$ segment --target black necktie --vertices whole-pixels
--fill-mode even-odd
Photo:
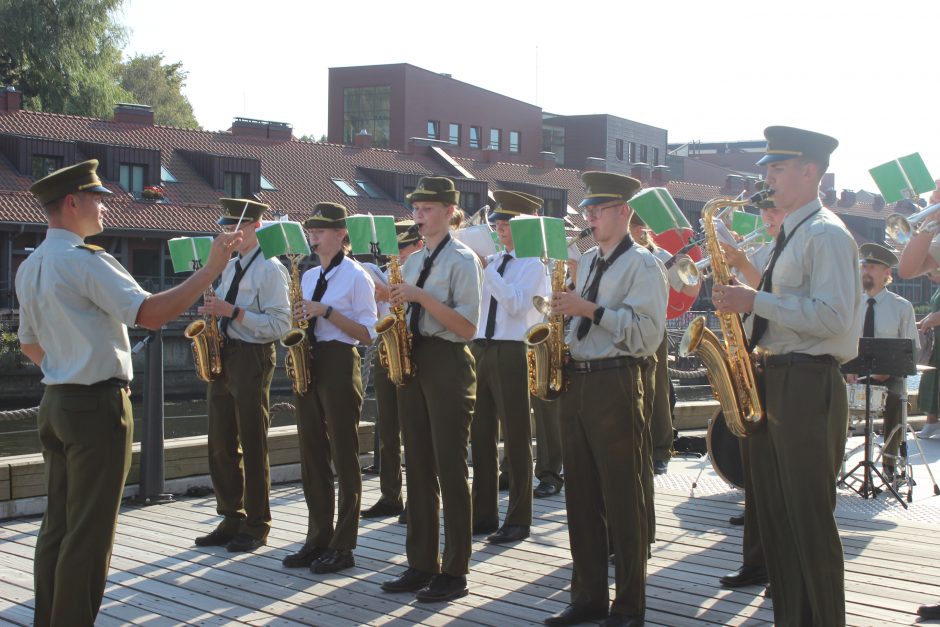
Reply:
[[[328,281],[326,276],[344,260],[344,250],[340,250],[333,258],[325,270],[321,264],[321,271],[316,284],[311,300],[319,303],[322,299],[328,286]],[[311,345],[315,340],[315,329],[318,318],[313,318],[308,327],[308,335]]]
[[[868,306],[865,316],[863,328],[863,337],[874,337],[874,307],[876,303],[876,298],[868,298],[867,302]]]
[[[490,299],[485,335],[485,339],[491,339],[495,332],[495,320],[498,303],[494,296],[491,296],[491,301]],[[502,262],[497,269],[497,273],[502,277],[508,263],[513,257],[508,253],[503,256]]]
[[[426,256],[417,281],[415,285],[419,288],[423,287],[430,273],[434,261],[438,255],[448,243],[451,238],[449,232],[434,251]],[[411,331],[413,339],[419,337],[419,319],[422,308],[417,302],[411,302],[409,311],[410,315],[409,322],[409,330]]]
[[[240,282],[250,266],[261,251],[260,247],[243,268],[240,262],[242,257],[236,260],[235,269],[235,273],[224,300],[234,305],[236,300]],[[220,320],[220,332],[222,336],[226,336],[227,330],[232,318],[225,317]]]
[[[628,233],[612,253],[607,259],[603,259],[598,256],[592,262],[589,274],[594,271],[593,279],[585,292],[582,293],[582,297],[586,300],[596,304],[601,278],[608,268],[615,262],[617,258],[628,250],[633,245],[633,241]],[[577,340],[583,339],[588,333],[593,322],[591,318],[584,317],[580,321],[576,333]]]

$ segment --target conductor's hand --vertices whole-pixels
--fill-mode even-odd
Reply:
[[[233,253],[241,243],[243,235],[239,230],[231,233],[219,233],[213,240],[206,266],[214,271],[216,275],[221,273],[230,259]]]

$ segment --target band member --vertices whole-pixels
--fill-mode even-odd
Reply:
[[[361,512],[361,517],[366,519],[393,516],[400,516],[400,522],[404,522],[404,502],[402,497],[401,440],[400,422],[398,417],[396,385],[388,378],[388,371],[381,363],[376,350],[373,368],[377,414],[376,425],[379,454],[378,469],[380,480],[380,499],[369,508]],[[403,264],[410,255],[423,247],[423,242],[412,219],[396,222],[396,227],[399,251],[399,263]],[[390,312],[388,288],[376,281],[376,300],[378,308],[378,319],[382,320]]]
[[[534,489],[533,494],[535,498],[545,498],[559,493],[564,485],[560,417],[560,403],[556,401],[547,401],[530,395],[529,399],[535,425],[536,452],[535,465],[535,476],[539,483]]]
[[[291,326],[288,271],[276,257],[265,259],[255,234],[267,205],[248,200],[222,198],[223,215],[218,221],[226,232],[240,231],[243,237],[237,256],[230,261],[222,274],[216,296],[207,298],[199,313],[220,317],[219,329],[224,341],[222,352],[222,374],[208,385],[208,450],[210,473],[217,502],[217,513],[224,518],[212,532],[195,540],[198,546],[225,546],[231,552],[252,551],[265,544],[271,521],[269,502],[270,476],[267,437],[269,425],[269,395],[275,364],[275,343]]]
[[[896,255],[886,247],[873,243],[867,243],[860,246],[862,286],[865,292],[862,297],[859,325],[863,337],[892,338],[909,338],[916,348],[920,348],[912,303],[885,288],[892,280],[892,269],[898,262]],[[900,425],[901,411],[901,395],[906,384],[906,378],[872,374],[872,383],[886,386],[888,390],[883,416],[884,441],[883,456],[883,471],[888,480],[894,479],[899,443],[906,435],[894,430]],[[848,383],[855,383],[858,378],[854,375],[847,375]]]
[[[85,244],[83,239],[103,232],[104,196],[112,194],[97,177],[97,159],[62,168],[35,182],[30,189],[44,209],[49,227],[44,241],[18,268],[15,285],[20,308],[18,334],[22,352],[42,370],[45,389],[39,410],[38,427],[45,465],[48,501],[36,544],[34,561],[35,625],[93,625],[100,606],[108,571],[120,503],[131,462],[133,419],[128,387],[133,375],[127,326],[138,326],[155,330],[190,307],[218,275],[241,240],[241,234],[220,235],[213,243],[207,264],[180,285],[160,294],[149,294],[101,247]]]
[[[410,303],[407,314],[412,335],[412,358],[417,372],[414,378],[398,390],[398,406],[407,465],[408,500],[406,545],[408,568],[399,578],[382,583],[382,588],[389,592],[416,591],[418,601],[445,601],[468,594],[466,583],[472,540],[468,456],[469,432],[476,391],[473,359],[466,344],[475,336],[480,306],[482,269],[475,253],[449,234],[449,221],[460,197],[451,180],[443,177],[425,177],[408,197],[414,211],[414,219],[426,244],[425,250],[410,257],[402,268],[403,283],[390,286],[391,304]],[[445,537],[442,563],[439,558],[439,520],[441,503],[443,499]]]
[[[526,357],[525,334],[531,326],[542,321],[542,316],[533,306],[533,296],[548,297],[546,269],[538,258],[516,258],[509,221],[518,215],[535,215],[543,202],[539,197],[508,191],[495,191],[493,195],[498,204],[490,218],[505,252],[488,257],[483,281],[481,318],[471,347],[476,365],[477,387],[475,411],[471,427],[471,442],[474,472],[472,491],[473,535],[493,532],[486,541],[499,544],[518,541],[528,537],[532,516],[532,468],[531,429]],[[505,456],[509,479],[509,503],[503,526],[499,527],[498,496],[498,441],[501,426],[503,435]]]
[[[358,426],[363,396],[358,345],[372,343],[377,315],[373,281],[364,268],[345,254],[347,208],[336,203],[322,202],[315,205],[312,215],[304,223],[311,246],[319,260],[319,266],[306,271],[301,280],[302,301],[293,303],[294,318],[308,321],[307,337],[311,352],[311,383],[306,393],[296,395],[298,432],[303,488],[308,510],[307,536],[303,548],[282,560],[286,567],[308,567],[316,574],[337,572],[356,565],[352,551],[356,547],[362,488],[359,455]],[[334,494],[334,466],[338,482],[338,500]],[[334,512],[338,509],[335,527]]]
[[[847,396],[839,365],[857,355],[858,338],[857,323],[861,291],[856,242],[838,217],[819,202],[818,186],[838,141],[830,137],[790,127],[777,126],[766,129],[767,153],[758,163],[767,166],[766,184],[774,191],[774,204],[786,216],[758,292],[745,285],[715,286],[713,296],[715,306],[722,312],[754,314],[751,345],[761,349],[760,367],[766,389],[764,408],[766,425],[750,436],[750,466],[759,523],[774,599],[775,622],[779,625],[845,625],[844,558],[834,514],[836,481],[847,433]]]
[[[565,494],[573,565],[570,606],[544,621],[550,625],[568,625],[608,617],[608,533],[612,541],[615,566],[615,593],[606,624],[635,626],[644,624],[646,563],[648,550],[647,517],[643,488],[644,375],[664,335],[668,291],[662,267],[647,249],[635,245],[629,234],[630,209],[627,202],[641,184],[633,178],[611,173],[586,172],[581,176],[588,190],[581,207],[599,246],[586,252],[579,265],[575,291],[555,292],[552,296],[553,312],[573,316],[567,340],[571,353],[568,388],[560,399],[566,484]]]

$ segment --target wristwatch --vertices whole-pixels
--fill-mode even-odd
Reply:
[[[230,317],[233,320],[237,319],[241,311],[240,307],[239,306],[235,306]]]
[[[325,311],[325,312],[323,316],[324,319],[329,319],[329,318],[333,311],[333,307],[332,306],[328,306]]]
[[[593,325],[599,325],[606,309],[602,306],[598,306],[595,310],[593,314]]]

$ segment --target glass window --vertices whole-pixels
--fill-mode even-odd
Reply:
[[[516,131],[510,131],[509,138],[509,153],[520,153],[520,132]]]
[[[490,129],[490,139],[488,148],[491,150],[501,151],[501,129]]]
[[[624,141],[621,139],[616,139],[616,155],[618,160],[623,160],[624,156]]]
[[[166,183],[178,183],[178,181],[172,173],[165,167],[161,166],[161,182],[165,184]]]
[[[640,144],[640,162],[644,163],[648,163],[648,146]]]
[[[481,141],[482,131],[481,127],[477,126],[470,126],[469,147],[472,149],[479,149],[481,146]]]
[[[565,143],[565,130],[563,127],[543,126],[543,150],[554,153],[557,165],[564,165]]]
[[[460,201],[459,205],[464,211],[467,216],[468,216],[478,211],[480,207],[480,197],[479,193],[461,191],[460,196]]]
[[[63,157],[40,155],[33,155],[31,164],[32,176],[36,180],[44,177],[62,167],[63,161]]]
[[[436,140],[440,138],[440,122],[433,120],[428,120],[427,125],[427,138]]]
[[[351,196],[359,196],[359,194],[355,187],[346,181],[342,179],[337,179],[332,179],[333,183],[343,191],[346,195]]]
[[[460,124],[450,123],[449,126],[449,143],[453,145],[460,145],[461,126]]]
[[[119,181],[122,187],[136,198],[140,198],[144,187],[144,182],[145,166],[134,164],[120,164],[119,169]]]
[[[260,186],[262,190],[276,191],[277,189],[271,182],[262,175],[260,177]]]
[[[636,163],[636,142],[628,142],[628,159],[629,163]]]
[[[223,177],[223,189],[228,198],[249,198],[250,194],[250,190],[248,174],[239,172],[224,172]]]
[[[653,151],[652,165],[655,166],[660,164],[659,155],[659,148],[655,147],[654,146]]]
[[[364,180],[358,180],[358,178],[355,182],[357,186],[361,189],[371,198],[375,199],[382,198],[381,192],[373,185],[369,182]]]
[[[373,136],[373,146],[380,148],[388,148],[389,136],[390,104],[390,86],[377,86],[373,87],[344,88],[344,144],[353,144],[355,135],[364,129]]]

